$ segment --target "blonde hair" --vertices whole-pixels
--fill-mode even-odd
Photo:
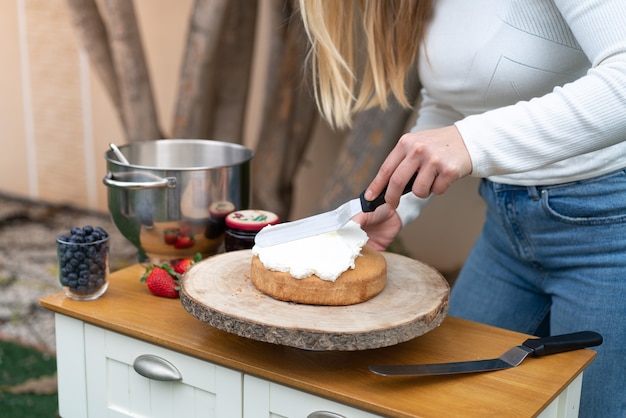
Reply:
[[[310,57],[313,77],[315,100],[320,111],[331,125],[339,127],[350,126],[353,115],[358,112],[377,105],[386,108],[390,93],[403,107],[410,107],[404,87],[407,76],[416,58],[426,25],[432,12],[431,0],[300,0],[300,10],[311,45]]]

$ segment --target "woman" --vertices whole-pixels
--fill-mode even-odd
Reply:
[[[482,178],[480,192],[487,205],[486,223],[452,291],[449,314],[531,334],[558,334],[588,329],[602,333],[604,341],[593,364],[585,371],[579,415],[586,417],[625,417],[626,335],[626,23],[626,3],[622,0],[364,0],[358,1],[300,0],[301,11],[310,40],[316,100],[323,115],[335,126],[347,126],[355,113],[376,104],[385,107],[389,95],[408,106],[403,84],[416,59],[423,89],[417,120],[411,132],[402,136],[367,189],[366,198],[374,198],[388,182],[387,203],[372,214],[358,217],[375,247],[383,250],[406,223],[415,219],[431,194],[443,194],[454,181],[468,175]],[[400,198],[402,189],[415,172],[419,173],[410,194]]]

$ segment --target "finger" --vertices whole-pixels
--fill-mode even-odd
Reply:
[[[365,192],[364,196],[366,200],[371,201],[377,198],[383,191],[388,186],[390,179],[395,171],[395,167],[390,164],[385,164],[381,166],[381,167],[375,177],[372,181],[368,186]]]
[[[373,200],[378,197],[389,183],[390,179],[398,166],[402,162],[405,157],[405,153],[401,146],[397,144],[387,157],[379,169],[375,177],[367,188],[364,197],[369,201]]]
[[[431,189],[431,193],[435,195],[441,195],[445,193],[450,187],[452,183],[446,182],[435,181],[432,188]]]
[[[431,189],[431,193],[438,195],[442,194],[448,190],[453,183],[471,172],[471,163],[464,165],[470,167],[469,169],[464,167],[463,164],[450,164],[446,166],[442,166],[438,168]]]
[[[385,202],[395,209],[399,205],[400,199],[405,189],[417,171],[419,173],[419,167],[416,162],[409,162],[408,160],[404,160],[398,167],[390,179],[385,195]]]
[[[354,216],[351,220],[361,225],[362,228],[365,228],[371,225],[375,225],[385,221],[388,216],[389,218],[390,210],[391,210],[387,205],[383,204],[377,208],[372,212],[361,212]]]
[[[368,224],[380,224],[386,221],[393,215],[394,211],[388,204],[383,204],[376,209],[371,215],[368,220]]]
[[[387,246],[381,244],[375,241],[371,240],[366,244],[366,245],[377,251],[381,251],[381,252],[386,250]]]
[[[426,168],[422,168],[418,173],[418,175],[414,183],[412,188],[412,192],[418,197],[423,198],[427,198],[431,193],[434,183],[437,178],[436,173],[432,169]]]
[[[362,212],[360,212],[352,218],[352,220],[362,226],[366,225],[367,219],[367,215],[369,214]]]
[[[446,192],[452,185],[456,181],[465,176],[462,175],[453,175],[455,176],[447,175],[441,175],[436,176],[431,188],[431,191],[433,194],[440,195]]]

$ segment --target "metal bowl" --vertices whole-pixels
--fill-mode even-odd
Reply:
[[[223,241],[225,227],[224,218],[231,211],[249,208],[250,197],[250,164],[253,154],[252,150],[240,145],[212,140],[192,139],[173,139],[136,142],[118,147],[129,163],[119,161],[112,149],[105,153],[108,171],[102,182],[108,187],[108,207],[115,225],[123,235],[138,248],[140,261],[151,261],[156,263],[193,256],[197,253],[207,256],[216,253]]]

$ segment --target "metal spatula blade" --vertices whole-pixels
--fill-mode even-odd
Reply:
[[[269,226],[260,231],[255,238],[255,244],[261,247],[267,247],[280,244],[339,229],[347,223],[354,216],[362,211],[361,203],[360,199],[353,199],[334,210],[295,221]]]
[[[522,345],[511,348],[498,358],[494,359],[432,364],[400,365],[375,365],[368,367],[371,372],[384,376],[408,376],[454,374],[492,371],[512,368],[518,366],[528,355],[541,356],[596,346],[602,344],[602,335],[591,331],[584,331],[569,334],[526,340]]]
[[[372,212],[378,207],[385,203],[385,199],[386,187],[377,198],[371,201],[365,200],[364,195],[365,191],[362,192],[359,198],[353,199],[343,204],[334,210],[298,220],[275,225],[267,226],[256,235],[255,240],[255,245],[262,247],[267,247],[284,243],[328,232],[339,229],[344,226],[347,222],[360,212]],[[403,190],[403,194],[410,192],[418,173],[415,173]]]

